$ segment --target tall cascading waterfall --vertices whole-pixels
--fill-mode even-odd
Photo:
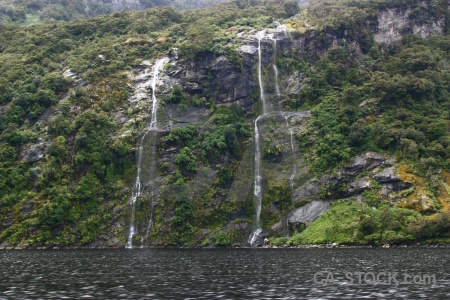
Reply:
[[[293,188],[293,183],[297,172],[295,160],[295,152],[293,136],[293,132],[292,128],[289,128],[290,136],[291,147],[292,155],[292,173],[290,177],[290,180],[291,188]]]
[[[263,178],[261,144],[261,131],[258,126],[263,119],[269,117],[274,112],[278,112],[283,116],[286,121],[286,125],[290,135],[290,141],[292,169],[289,179],[289,184],[292,189],[293,187],[295,178],[297,174],[297,169],[295,159],[294,133],[289,123],[288,117],[282,110],[282,105],[281,100],[282,94],[279,79],[279,72],[276,64],[277,54],[277,38],[273,33],[265,35],[265,30],[257,33],[256,37],[258,40],[258,79],[260,90],[260,96],[262,104],[262,114],[256,118],[255,122],[254,131],[255,151],[254,155],[255,159],[254,166],[254,197],[256,209],[255,210],[255,226],[256,228],[251,234],[248,241],[251,246],[256,246],[257,241],[261,242],[261,238],[263,235],[263,231],[261,222],[261,218],[263,195],[262,180]],[[274,49],[274,60],[272,64],[273,71],[275,82],[275,88],[277,103],[272,103],[266,99],[266,95],[264,91],[264,84],[262,76],[262,56],[261,41],[265,38],[269,39],[272,41]],[[286,26],[276,22],[277,30],[278,30],[286,35]],[[286,226],[285,232],[287,232],[287,228]]]
[[[141,137],[139,140],[138,153],[138,162],[136,180],[132,192],[132,196],[129,203],[131,207],[131,212],[129,230],[127,239],[126,248],[131,249],[133,248],[133,240],[138,230],[136,222],[136,210],[138,199],[141,197],[144,190],[144,184],[155,178],[155,157],[156,151],[155,147],[157,124],[157,117],[158,101],[156,95],[156,89],[160,71],[169,60],[167,57],[163,57],[155,62],[152,71],[153,75],[152,80],[152,108],[150,120]],[[153,198],[152,196],[150,219],[146,228],[145,238],[147,238],[153,221]],[[143,247],[144,237],[141,237],[141,245]]]
[[[264,36],[263,32],[257,33],[258,45],[258,79],[260,90],[260,97],[262,104],[262,114],[255,119],[254,138],[255,144],[255,148],[254,185],[254,197],[256,209],[256,217],[255,215],[256,220],[255,224],[256,228],[251,234],[248,241],[251,246],[254,246],[260,233],[262,232],[260,217],[262,208],[262,185],[261,162],[261,153],[260,136],[258,126],[258,121],[268,112],[268,108],[264,92],[264,88],[262,76],[262,60],[261,41]]]

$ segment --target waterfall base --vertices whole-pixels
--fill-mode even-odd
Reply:
[[[248,240],[248,244],[252,247],[255,247],[262,246],[264,243],[265,238],[269,236],[269,234],[261,228],[259,228],[254,231],[251,234]]]

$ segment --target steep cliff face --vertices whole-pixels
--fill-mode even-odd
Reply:
[[[388,69],[380,67],[381,59],[367,72],[363,66],[383,57],[379,49],[390,48],[405,35],[414,34],[423,38],[446,34],[446,15],[432,13],[429,2],[412,7],[402,5],[377,8],[376,13],[353,27],[344,26],[316,28],[312,24],[296,28],[300,21],[289,19],[283,25],[272,19],[263,27],[235,29],[251,21],[241,19],[226,30],[237,33],[231,38],[225,34],[218,40],[233,50],[232,55],[208,51],[192,56],[183,56],[173,39],[180,29],[175,25],[153,40],[142,34],[113,46],[118,49],[114,54],[90,53],[95,64],[85,68],[89,76],[64,68],[61,76],[71,84],[54,106],[49,108],[20,133],[26,137],[28,128],[43,135],[18,146],[20,163],[32,166],[28,172],[36,191],[64,173],[75,181],[67,185],[67,191],[50,188],[42,195],[31,192],[14,207],[14,212],[36,222],[34,207],[47,216],[40,228],[50,235],[49,226],[61,226],[61,222],[87,216],[79,225],[64,226],[65,245],[108,246],[124,246],[132,230],[131,238],[133,246],[168,245],[247,245],[249,236],[255,228],[258,205],[255,201],[257,131],[260,151],[261,221],[262,230],[255,244],[262,244],[267,236],[289,236],[304,229],[330,209],[336,200],[355,201],[376,208],[382,205],[401,207],[431,214],[446,206],[448,182],[440,180],[435,192],[425,178],[410,167],[407,160],[418,160],[419,151],[442,155],[449,144],[444,133],[437,135],[420,125],[422,133],[400,127],[386,130],[375,124],[376,119],[393,118],[382,114],[393,109],[386,104],[389,95],[365,99],[363,94],[389,83],[370,81],[377,76],[387,76]],[[115,56],[137,55],[130,67],[114,66],[115,78],[89,77],[98,66],[106,65]],[[409,80],[422,84],[412,88],[406,84],[392,88],[388,94],[399,93],[398,101],[408,101],[405,90],[413,89],[412,95],[432,93],[429,81]],[[11,236],[18,221],[23,220],[11,214],[1,219],[2,238]],[[370,127],[388,132],[388,137],[373,151],[375,141],[363,140]],[[112,1],[112,10],[140,9],[140,1]],[[421,71],[428,66],[445,66],[444,62],[434,61],[424,52],[424,64],[413,63]],[[428,148],[418,147],[415,139],[423,141],[425,134],[437,137]],[[315,163],[326,153],[347,163]],[[399,150],[379,150],[399,140]],[[421,160],[435,169],[436,161],[426,157]],[[105,141],[88,139],[98,134],[110,137]],[[398,119],[407,123],[407,113],[399,110]],[[76,166],[76,171],[69,171],[60,161]],[[164,61],[156,77],[155,67],[164,56]],[[340,147],[343,139],[351,139],[351,144]],[[336,115],[345,116],[338,122],[331,122]],[[64,119],[70,117],[74,124],[72,128]],[[337,129],[347,134],[332,136]],[[324,95],[325,86],[331,86],[329,94]],[[38,236],[40,240],[49,241],[49,236]],[[155,125],[151,118],[157,108]],[[2,205],[14,200],[3,198]],[[345,95],[338,94],[352,85]],[[326,116],[327,105],[334,105]],[[138,182],[140,193],[133,192]],[[7,157],[8,150],[2,150],[2,156]],[[106,182],[104,190],[98,178]],[[95,149],[90,152],[81,152],[85,148]],[[71,211],[67,217],[60,212]],[[73,198],[74,206],[66,203]],[[329,73],[317,75],[323,69]]]
[[[253,64],[248,61],[244,62],[242,69],[228,60],[225,56],[214,57],[213,55],[207,55],[200,61],[189,61],[180,63],[175,61],[168,69],[168,82],[172,85],[180,85],[186,93],[204,95],[208,93],[217,100],[218,105],[230,104],[234,103],[239,105],[248,106],[252,105],[255,100],[251,96],[255,89],[255,84],[252,72]]]
[[[419,7],[413,10],[412,8],[406,7],[390,8],[378,11],[378,25],[374,36],[375,42],[390,45],[400,40],[405,34],[414,34],[424,38],[431,36],[442,35],[445,29],[446,24],[445,16],[434,15],[432,10],[427,10],[427,8],[436,4],[426,1],[421,1]]]
[[[312,30],[302,35],[287,32],[283,25],[267,30],[260,42],[265,95],[275,111],[260,119],[258,126],[264,140],[263,175],[263,222],[270,235],[288,235],[303,225],[308,225],[330,208],[330,202],[339,199],[355,199],[360,202],[363,195],[369,194],[392,204],[404,203],[410,197],[414,203],[421,202],[413,208],[419,211],[433,210],[435,204],[429,191],[417,194],[421,187],[399,175],[395,158],[369,152],[355,158],[348,166],[332,175],[311,178],[309,167],[299,148],[299,141],[292,137],[302,133],[311,116],[309,112],[283,112],[285,99],[298,96],[304,85],[304,74],[275,74],[273,70],[280,59],[293,56],[299,59],[314,60],[321,57],[331,47],[346,46],[354,56],[363,56],[358,38],[346,32],[326,32],[326,44],[319,37],[324,33]],[[214,97],[217,106],[237,105],[257,114],[259,97],[255,97],[259,89],[257,77],[258,45],[257,33],[251,33],[236,40],[241,58],[240,66],[223,56],[206,55],[200,59],[181,62],[177,60],[176,49],[172,50],[172,57],[161,83],[166,94],[176,86],[180,86],[185,93],[202,97]],[[192,199],[211,197],[222,199],[208,207],[195,207],[198,214],[205,209],[211,213],[227,203],[236,201],[235,211],[223,219],[222,227],[204,227],[194,238],[194,243],[213,241],[219,229],[236,241],[245,245],[253,222],[252,180],[254,165],[251,160],[254,155],[254,139],[249,139],[244,143],[249,145],[238,159],[238,170],[231,186],[226,186],[222,197],[218,195],[218,189],[213,179],[221,167],[232,167],[228,157],[221,158],[206,167],[201,163],[196,174],[187,186]],[[429,23],[418,25],[412,21],[393,26],[391,20],[398,20],[402,11],[408,20],[409,9],[380,9],[374,33],[375,42],[387,48],[406,34],[439,35],[443,33],[445,18],[437,20],[431,28]],[[198,122],[210,122],[207,110],[190,106],[182,113],[175,107],[167,106],[164,113],[165,124],[160,143],[164,144],[165,138],[172,129],[187,127]],[[176,157],[180,149],[162,146],[158,155],[159,164],[164,164],[166,170],[151,184],[153,199],[167,198],[167,190],[178,190],[167,179],[167,175],[176,176]],[[158,199],[154,210],[160,221],[155,223],[155,229],[148,243],[154,245],[171,243],[164,236],[170,235],[171,212],[162,211],[165,202]],[[392,30],[387,32],[385,28],[404,28],[398,31]],[[257,243],[263,243],[261,237]]]

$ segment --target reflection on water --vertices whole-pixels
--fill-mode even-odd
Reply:
[[[151,249],[129,250],[48,250],[0,251],[0,299],[68,298],[73,299],[85,298],[172,299],[240,299],[244,298],[263,299],[374,299],[386,298],[425,299],[450,298],[450,254],[448,249],[398,248],[394,249]],[[436,275],[436,284],[393,284],[384,285],[376,283],[349,284],[345,279],[324,283],[327,273],[340,277],[347,272],[375,272],[396,272],[413,276]],[[316,278],[316,283],[313,275],[318,272],[325,274]]]

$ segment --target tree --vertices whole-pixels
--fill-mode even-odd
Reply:
[[[177,166],[189,172],[197,172],[197,169],[196,158],[189,147],[185,147],[180,150],[180,152],[176,157],[175,162]]]
[[[61,164],[69,154],[69,148],[68,148],[66,139],[62,136],[58,136],[50,145],[48,149],[49,154],[56,158]]]

